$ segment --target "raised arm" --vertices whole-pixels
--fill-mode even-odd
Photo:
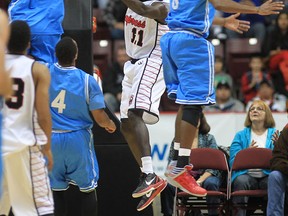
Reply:
[[[138,0],[122,0],[123,3],[127,5],[127,7],[134,11],[136,13],[142,16],[157,20],[163,23],[165,22],[165,18],[167,17],[168,11],[167,6],[166,8],[165,4],[158,2],[156,2],[151,5],[146,5],[140,1]]]
[[[48,169],[51,170],[53,166],[53,160],[51,150],[51,140],[52,122],[50,113],[49,102],[49,93],[50,79],[50,75],[49,71],[47,67],[37,62],[34,62],[32,70],[35,87],[35,107],[38,117],[38,122],[41,128],[44,132],[47,138],[47,144],[43,146],[42,152],[46,157],[48,161]]]
[[[237,18],[240,14],[241,13],[236,13],[238,14],[235,14],[225,18],[223,17],[215,17],[213,21],[213,25],[219,25],[236,32],[241,34],[244,32],[248,31],[250,27],[250,23],[249,21],[239,20]]]
[[[269,0],[264,3],[260,6],[259,7],[241,4],[233,1],[231,0],[209,0],[217,10],[218,10],[229,13],[240,13],[253,14],[266,15],[277,14],[282,10],[284,6],[283,2],[272,2],[272,0]]]

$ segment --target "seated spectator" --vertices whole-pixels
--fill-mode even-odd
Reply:
[[[228,74],[224,72],[223,67],[224,66],[223,59],[221,56],[217,56],[216,54],[215,58],[214,69],[215,67],[214,86],[216,87],[218,83],[224,81],[228,83],[231,88],[233,85],[232,77]]]
[[[285,202],[285,198],[287,199],[285,192],[287,191],[288,181],[288,123],[282,131],[280,135],[278,140],[274,143],[273,156],[271,163],[271,168],[272,172],[269,174],[268,183],[268,196],[267,215],[272,216],[280,216],[287,215],[287,211],[285,214],[284,208]]]
[[[242,34],[237,34],[237,33],[230,30],[226,29],[226,32],[228,39],[233,38],[257,38],[260,42],[261,43],[264,41],[266,32],[265,23],[265,19],[263,16],[256,14],[241,14],[238,18],[241,20],[245,20],[250,22],[250,27],[249,31],[245,32]],[[253,6],[259,7],[263,2],[263,0],[233,0],[236,2],[248,5]],[[229,15],[231,15],[226,13],[224,15],[225,17]]]
[[[109,27],[112,39],[124,39],[124,24],[125,16],[127,9],[126,5],[120,0],[109,0],[107,4],[105,10],[104,8],[103,19],[105,20]]]
[[[260,84],[262,80],[270,80],[270,76],[266,73],[263,70],[263,63],[262,58],[260,55],[256,55],[252,57],[251,56],[249,67],[250,65],[250,71],[249,71],[242,75],[241,82],[241,88],[244,99],[245,104],[247,104],[250,100],[256,96],[259,88],[259,84]]]
[[[285,95],[282,95],[275,92],[274,89],[272,82],[267,80],[263,80],[259,85],[257,96],[255,97],[247,103],[246,111],[250,111],[248,110],[253,101],[257,100],[261,100],[263,101],[270,107],[271,111],[283,112],[286,111],[286,99]]]
[[[288,96],[288,12],[281,12],[278,16],[274,28],[268,37],[266,44],[268,48],[269,62],[269,66],[271,75],[277,91],[282,94]]]
[[[231,87],[227,81],[223,80],[224,81],[219,82],[216,87],[216,104],[209,106],[205,106],[204,111],[211,112],[243,112],[244,110],[244,106],[242,102],[232,97],[232,94]]]
[[[124,46],[120,46],[117,51],[116,60],[108,69],[103,75],[103,81],[102,79],[103,86],[104,98],[107,105],[113,113],[119,111],[121,98],[122,94],[122,81],[124,76],[123,67],[125,62],[129,60],[129,58],[127,54],[126,55],[126,50]]]
[[[239,151],[249,148],[264,148],[273,149],[274,146],[272,140],[273,135],[276,131],[275,126],[275,122],[273,117],[271,111],[265,102],[259,100],[253,102],[249,108],[244,125],[246,127],[241,131],[237,132],[231,145],[230,150],[230,166],[232,168],[235,157]],[[268,176],[270,172],[269,170],[251,169],[249,170],[234,171],[232,174],[232,191],[244,190],[259,189],[266,189],[267,187]],[[233,203],[248,203],[248,197],[240,197],[242,196],[233,198]],[[246,209],[241,209],[234,215],[241,216],[246,216]]]
[[[195,138],[192,145],[192,148],[213,148],[218,149],[216,141],[213,135],[209,134],[210,128],[209,124],[208,124],[204,115],[201,115],[198,125]],[[208,170],[200,170],[193,172],[193,174],[197,180],[197,183],[207,190],[219,190],[221,183],[221,174],[219,170],[206,169]],[[172,185],[168,185],[161,194],[161,199],[162,213],[165,215],[172,215],[173,211],[173,203],[175,192]],[[168,160],[172,162],[169,163],[170,168],[176,165],[176,160],[172,160],[178,155],[178,151],[174,150],[174,142],[172,142],[170,149],[170,154]],[[220,198],[216,197],[207,197],[207,203],[212,205],[220,202]],[[220,215],[217,209],[208,209],[208,215]],[[193,213],[193,215],[201,215],[201,213],[196,210]]]

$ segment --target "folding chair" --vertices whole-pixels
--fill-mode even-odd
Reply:
[[[228,197],[227,193],[229,188],[227,187],[219,191],[207,191],[207,196],[219,196],[221,200],[219,204],[208,205],[205,198],[196,197],[184,192],[179,192],[175,194],[177,194],[176,201],[176,209],[177,215],[185,215],[195,209],[219,209],[219,215],[222,215],[223,210],[226,210],[227,199]],[[192,149],[191,154],[190,160],[193,165],[193,170],[206,169],[216,169],[222,171],[226,171],[228,174],[229,170],[227,160],[225,154],[221,150],[209,148],[199,148],[195,149]]]
[[[272,157],[272,150],[265,148],[249,148],[239,151],[237,154],[229,174],[229,178],[231,179],[232,172],[235,171],[250,169],[270,169],[270,161]],[[255,203],[245,203],[233,204],[232,199],[237,196],[241,196],[256,197],[263,198],[267,196],[267,189],[247,190],[242,190],[231,192],[231,183],[229,186],[229,196],[231,203],[232,211],[237,211],[238,209],[257,210],[261,209],[264,212],[266,208],[266,203],[260,202],[264,199],[260,199]]]

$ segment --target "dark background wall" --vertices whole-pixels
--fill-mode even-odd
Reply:
[[[152,206],[141,212],[137,212],[136,209],[139,199],[133,199],[131,195],[138,183],[139,174],[139,169],[137,164],[131,153],[129,148],[125,140],[120,131],[120,123],[116,116],[110,112],[109,107],[105,110],[117,125],[117,131],[112,134],[107,133],[103,128],[100,128],[95,122],[93,129],[95,148],[96,153],[99,164],[100,174],[97,191],[99,203],[99,216],[132,216],[143,215],[152,216]],[[92,46],[93,42],[92,23],[92,5],[91,0],[65,0],[65,18],[63,24],[65,34],[75,39],[78,44],[79,52],[77,66],[83,70],[91,74],[93,71],[93,53]],[[78,192],[72,188],[73,192],[70,196],[75,196]]]

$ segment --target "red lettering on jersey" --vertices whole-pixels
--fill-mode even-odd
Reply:
[[[135,26],[137,27],[144,28],[146,27],[146,21],[142,21],[142,22],[139,20],[137,20],[130,15],[131,16],[127,16],[126,14],[125,19],[126,25],[130,24],[130,23]]]

